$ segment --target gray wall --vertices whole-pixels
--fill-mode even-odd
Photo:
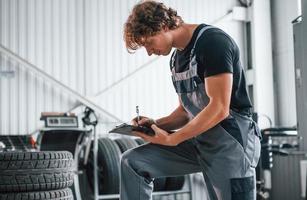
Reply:
[[[293,32],[292,25],[291,22],[298,16],[300,15],[299,9],[300,1],[302,0],[271,0],[272,25],[272,29],[273,55],[274,77],[274,84],[276,108],[276,124],[286,126],[291,126],[296,125],[297,121],[296,116],[295,83],[294,66]]]

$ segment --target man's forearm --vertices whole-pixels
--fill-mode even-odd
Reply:
[[[189,122],[189,118],[188,115],[181,105],[179,106],[168,116],[158,119],[156,121],[157,126],[162,129],[165,130],[169,131],[170,130],[175,130],[180,128],[187,124]]]
[[[213,127],[228,116],[229,114],[229,109],[224,107],[223,105],[217,105],[215,104],[213,105],[209,103],[207,107],[206,107],[192,120],[181,129],[175,133],[171,135],[176,144],[182,143],[181,142],[196,136],[204,132]]]

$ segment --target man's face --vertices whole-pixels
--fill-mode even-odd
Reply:
[[[172,48],[172,36],[169,31],[161,30],[163,31],[161,31],[153,36],[150,36],[146,38],[144,46],[149,56],[153,55],[151,54],[159,55],[163,55],[165,56],[169,54]]]

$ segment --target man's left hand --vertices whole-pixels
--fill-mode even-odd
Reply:
[[[155,131],[155,135],[153,136],[146,135],[146,134],[141,132],[135,131],[132,132],[137,136],[141,137],[142,138],[146,141],[154,144],[158,144],[168,146],[176,146],[178,143],[174,141],[174,137],[171,137],[171,134],[170,134],[162,129],[161,129],[154,124],[150,127]]]

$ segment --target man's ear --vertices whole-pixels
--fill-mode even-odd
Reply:
[[[162,28],[165,32],[169,31],[170,30],[165,24]]]

